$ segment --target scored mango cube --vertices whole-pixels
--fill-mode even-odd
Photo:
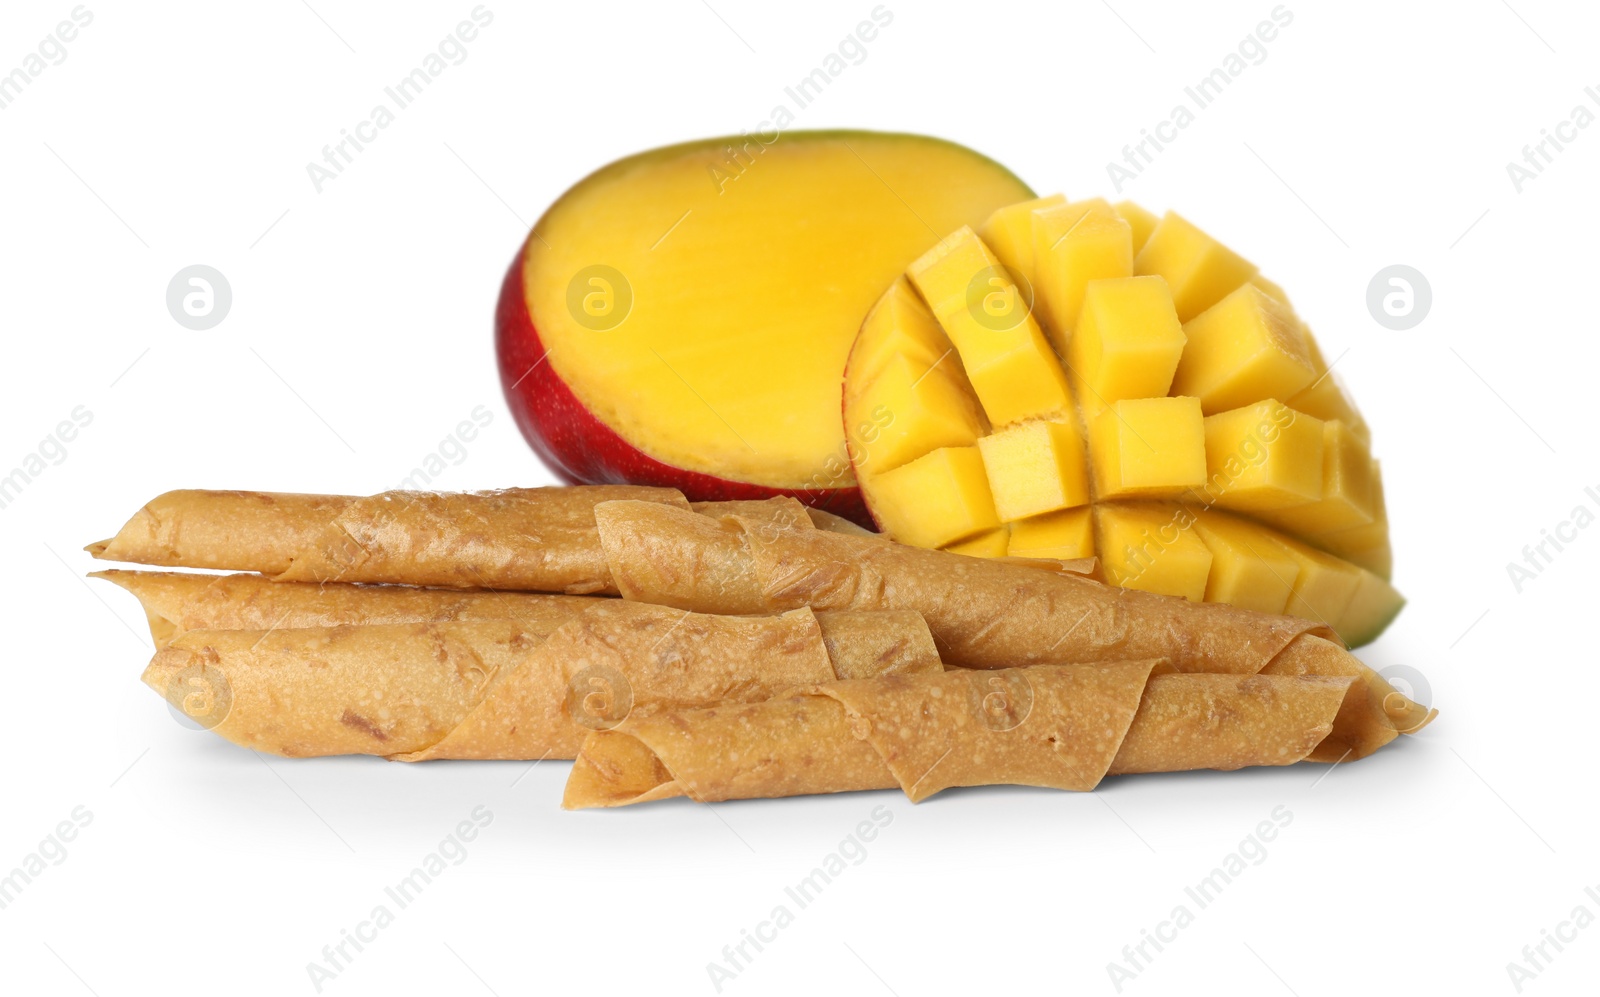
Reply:
[[[1066,204],[1064,195],[1056,194],[1000,208],[991,214],[978,230],[979,238],[989,246],[1002,263],[1024,278],[1032,288],[1035,283],[1033,224],[1032,214],[1036,210]]]
[[[1032,421],[1005,428],[978,440],[997,514],[1002,521],[1012,521],[1085,504],[1089,501],[1084,446],[1075,424],[1058,421]]]
[[[1191,397],[1124,399],[1110,405],[1090,423],[1089,440],[1095,487],[1099,498],[1156,497],[1176,496],[1204,484],[1206,476],[1205,426],[1199,402]]]
[[[1056,416],[1071,410],[1072,399],[1065,373],[1031,316],[1025,317],[1022,332],[1004,352],[996,349],[1004,340],[981,325],[967,312],[957,312],[941,320],[954,342],[975,394],[992,424],[999,426],[1034,418]]]
[[[1132,276],[1132,228],[1102,199],[1090,200],[1034,211],[1035,277],[1037,304],[1057,351],[1065,356],[1067,343],[1077,324],[1087,283],[1094,280]]]
[[[1169,284],[1180,319],[1185,322],[1205,311],[1250,279],[1258,271],[1255,266],[1214,239],[1174,212],[1169,211],[1163,217],[1141,249],[1134,265],[1134,274],[1163,276]]]
[[[1193,527],[1214,557],[1205,592],[1205,601],[1224,603],[1274,614],[1284,612],[1299,573],[1299,563],[1281,547],[1264,527],[1223,513],[1201,512]]]
[[[991,558],[1004,557],[1008,555],[1009,541],[1009,531],[1003,527],[981,533],[971,538],[948,545],[944,549],[951,552],[972,556]]]
[[[1253,285],[1246,284],[1182,326],[1188,342],[1174,377],[1172,392],[1199,398],[1207,416],[1268,399],[1283,400],[1294,396],[1311,384],[1317,375],[1305,336],[1297,317],[1283,304]]]
[[[962,228],[914,263],[908,273],[957,351],[975,393],[992,423],[999,425],[1068,411],[1072,402],[1065,377],[1019,289],[1007,279],[996,258],[970,228]]]
[[[935,316],[941,318],[949,312],[965,309],[972,283],[992,268],[998,268],[999,260],[977,236],[970,226],[964,226],[940,241],[908,267],[907,275],[920,293]]]
[[[1093,526],[1089,507],[1078,507],[1010,523],[1009,556],[1065,560],[1092,557],[1094,553]]]
[[[873,507],[882,527],[900,542],[923,547],[939,547],[1000,527],[978,447],[942,447],[873,478],[869,487],[877,500]]]
[[[852,432],[848,440],[855,454],[858,471],[874,474],[892,470],[935,448],[971,445],[988,430],[983,419],[962,378],[947,372],[944,365],[925,369],[921,361],[899,356],[888,359],[880,373],[853,407],[851,424],[871,427],[872,433]]]
[[[1160,220],[1155,214],[1129,200],[1124,200],[1112,206],[1118,215],[1129,223],[1132,239],[1132,250],[1136,258],[1151,234]]]
[[[1092,281],[1087,285],[1078,325],[1065,353],[1080,403],[1089,414],[1117,400],[1166,396],[1187,342],[1165,283],[1160,277],[1128,277]]]
[[[1303,505],[1322,499],[1324,486],[1324,425],[1321,420],[1294,411],[1278,401],[1268,400],[1204,418],[1207,471],[1206,498],[1212,505],[1241,510],[1270,510]]]
[[[1261,518],[1283,528],[1314,539],[1320,535],[1369,525],[1374,519],[1372,459],[1366,444],[1338,419],[1322,423],[1322,488],[1320,496],[1312,503],[1261,513]]]
[[[1286,305],[1292,306],[1285,291],[1280,285],[1257,272],[1249,278],[1248,282],[1259,288],[1272,297]]]
[[[892,358],[902,356],[929,369],[935,366],[953,348],[944,332],[905,278],[901,276],[868,315],[849,358],[851,378],[862,387],[874,380]]]
[[[1304,329],[1304,335],[1317,377],[1309,386],[1296,395],[1283,400],[1292,408],[1324,420],[1341,420],[1360,438],[1370,444],[1370,430],[1351,399],[1348,391],[1337,374],[1332,371],[1325,360],[1315,337],[1308,329]]]
[[[1101,504],[1093,507],[1096,524],[1097,547],[1108,581],[1117,586],[1182,597],[1203,602],[1214,556],[1192,527],[1193,515],[1180,506]]]
[[[1351,646],[1367,643],[1376,638],[1389,624],[1404,606],[1405,600],[1389,582],[1370,570],[1361,570],[1361,577],[1354,594],[1334,627],[1343,639]]]
[[[1295,560],[1299,568],[1285,611],[1289,614],[1335,626],[1349,606],[1361,582],[1362,568],[1280,534],[1275,534],[1274,538],[1282,550]]]
[[[1313,540],[1318,547],[1373,572],[1385,580],[1392,578],[1392,552],[1389,536],[1389,528],[1380,463],[1374,459],[1371,466],[1373,520],[1369,524],[1318,536]]]

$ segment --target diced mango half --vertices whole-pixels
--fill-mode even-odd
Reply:
[[[1300,570],[1298,562],[1277,542],[1257,525],[1225,513],[1205,512],[1197,516],[1194,528],[1214,557],[1206,586],[1205,601],[1226,603],[1273,614],[1284,613]]]
[[[1192,527],[1193,515],[1182,507],[1156,504],[1102,504],[1094,507],[1098,549],[1107,579],[1118,586],[1203,601],[1214,556]]]
[[[1009,547],[1009,556],[1069,560],[1095,556],[1091,510],[1085,506],[1020,520],[1010,524]]]
[[[943,549],[970,556],[992,558],[1006,557],[1008,553],[1010,535],[1008,529],[1002,527],[981,533],[971,538],[948,545]]]
[[[1086,287],[1079,322],[1065,354],[1079,401],[1087,413],[1124,399],[1166,396],[1187,342],[1164,280],[1158,277],[1128,277],[1091,281]]]
[[[1151,233],[1134,263],[1134,273],[1141,275],[1158,275],[1164,277],[1170,287],[1180,319],[1185,322],[1205,311],[1246,282],[1256,273],[1257,268],[1174,212],[1169,211]]]
[[[1000,526],[977,446],[939,448],[893,470],[872,477],[870,487],[876,499],[874,514],[887,532],[902,542],[923,547],[941,547]]]
[[[1199,402],[1191,397],[1131,398],[1113,403],[1096,417],[1090,427],[1090,448],[1097,496],[1103,499],[1177,496],[1204,484],[1206,474],[1204,421]]]
[[[1035,283],[1033,223],[1033,211],[1065,204],[1067,199],[1057,194],[1003,207],[993,212],[978,230],[979,237],[994,253],[1003,264],[1022,276],[1032,287]]]
[[[1079,317],[1087,285],[1094,280],[1131,276],[1133,263],[1131,226],[1101,198],[1043,209],[1033,212],[1037,309],[1050,330],[1050,341],[1063,356]]]
[[[1136,257],[1146,243],[1160,220],[1158,216],[1129,200],[1124,200],[1113,205],[1113,210],[1129,224],[1132,238],[1132,250]]]
[[[1204,418],[1207,479],[1204,495],[1210,504],[1236,510],[1280,510],[1318,501],[1324,496],[1324,423],[1271,399]]]
[[[1281,287],[1177,214],[1156,217],[1130,202],[1068,201],[1058,195],[1002,207],[980,227],[954,232],[915,262],[866,317],[846,368],[843,395],[849,450],[864,498],[883,529],[897,541],[975,556],[1099,560],[1106,580],[1125,587],[1297,616],[1328,624],[1353,646],[1376,637],[1404,603],[1390,583],[1392,556],[1380,469],[1371,457],[1370,430]]]
[[[1003,521],[1009,522],[1086,504],[1089,498],[1083,443],[1075,424],[1061,421],[1033,421],[1007,427],[978,440],[997,515]]]
[[[1288,307],[1254,285],[1245,284],[1184,324],[1183,330],[1189,342],[1173,379],[1173,392],[1198,397],[1207,415],[1265,400],[1291,398],[1312,384],[1317,374],[1300,321]]]
[[[1368,525],[1375,517],[1373,494],[1372,458],[1366,444],[1338,420],[1320,423],[1323,438],[1322,455],[1321,493],[1315,501],[1289,508],[1278,508],[1262,512],[1261,518],[1281,528],[1309,538]]]

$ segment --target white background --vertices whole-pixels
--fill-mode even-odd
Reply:
[[[1422,735],[1346,766],[1116,779],[1091,796],[1013,789],[951,792],[914,807],[892,792],[708,807],[682,802],[611,812],[559,811],[566,766],[266,759],[179,726],[137,677],[151,650],[132,599],[81,576],[95,566],[79,547],[109,534],[149,496],[177,486],[372,493],[405,478],[479,404],[494,421],[435,484],[461,490],[549,482],[505,411],[491,355],[491,315],[503,269],[542,208],[589,170],[640,148],[755,127],[871,10],[873,2],[487,3],[495,20],[451,67],[320,195],[304,171],[470,13],[474,2],[91,3],[94,23],[0,115],[0,328],[4,335],[0,474],[19,464],[80,404],[94,420],[0,516],[7,626],[0,872],[23,860],[78,805],[94,820],[0,915],[0,992],[314,994],[307,969],[478,805],[494,820],[452,867],[330,983],[323,993],[714,993],[706,967],[787,899],[784,894],[879,805],[893,822],[723,993],[944,994],[1026,986],[1028,992],[1116,993],[1105,966],[1159,922],[1279,805],[1293,823],[1122,992],[1318,995],[1363,992],[1516,993],[1505,966],[1582,904],[1600,916],[1592,766],[1600,529],[1586,529],[1518,594],[1505,567],[1582,504],[1600,511],[1594,420],[1597,126],[1588,128],[1519,194],[1505,168],[1600,86],[1596,14],[1546,0],[1338,4],[1291,0],[1294,22],[1124,193],[1157,210],[1176,206],[1285,284],[1361,402],[1384,464],[1405,613],[1365,659],[1422,671],[1442,718]],[[1112,194],[1105,167],[1268,16],[1272,2],[953,4],[942,10],[890,0],[894,21],[795,123],[929,132],[982,148],[1043,193]],[[182,329],[164,307],[168,279],[194,262],[217,267],[232,282],[233,311],[210,332]],[[1367,314],[1367,281],[1392,262],[1418,267],[1432,284],[1433,311],[1416,329],[1389,332]],[[74,3],[11,0],[0,9],[0,73],[20,65]],[[1600,926],[1583,929],[1524,993],[1589,993],[1600,970]]]

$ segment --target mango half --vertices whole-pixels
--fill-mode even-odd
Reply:
[[[554,472],[569,483],[635,483],[677,487],[695,501],[787,495],[865,521],[839,422],[839,377],[862,317],[885,286],[944,231],[980,222],[996,208],[1033,194],[1008,170],[968,148],[926,136],[836,131],[746,135],[679,145],[630,156],[596,171],[563,194],[537,223],[505,276],[497,316],[497,356],[508,404],[525,437]]]
[[[1405,602],[1390,583],[1392,561],[1381,476],[1368,427],[1280,286],[1260,276],[1255,266],[1174,212],[1159,219],[1136,205],[1054,196],[998,208],[979,228],[959,227],[912,263],[869,311],[850,352],[842,395],[846,441],[861,491],[878,527],[901,542],[981,556],[1097,558],[1106,581],[1125,587],[1297,616],[1328,624],[1353,646],[1376,638]]]

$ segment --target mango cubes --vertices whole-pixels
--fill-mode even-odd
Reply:
[[[1260,276],[1253,265],[1175,213],[1159,218],[1130,202],[1068,201],[1058,195],[1002,207],[977,229],[958,229],[914,262],[866,317],[843,380],[849,453],[867,506],[893,540],[975,556],[1070,560],[1094,557],[1105,581],[1127,588],[1298,616],[1331,626],[1352,644],[1376,638],[1404,603],[1388,580],[1392,561],[1379,467],[1371,455],[1370,431],[1280,286]]]

